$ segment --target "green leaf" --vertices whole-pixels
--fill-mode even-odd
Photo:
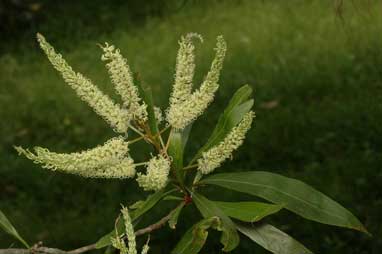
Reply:
[[[210,184],[253,195],[258,196],[276,204],[284,204],[285,208],[307,219],[326,224],[349,228],[365,232],[367,231],[357,218],[346,209],[333,200],[301,181],[268,172],[256,171],[251,172],[229,173],[216,174],[206,178],[199,183],[202,184]]]
[[[141,216],[153,207],[163,198],[171,193],[175,191],[175,189],[172,189],[166,192],[164,190],[160,190],[148,196],[148,197],[144,202],[139,208],[135,210],[130,213],[131,218],[133,221],[140,217]]]
[[[183,201],[183,198],[182,197],[171,195],[169,195],[165,197],[164,196],[163,200],[168,201]]]
[[[199,210],[204,218],[209,218],[215,216],[219,217],[221,220],[221,226],[222,236],[220,241],[224,246],[223,251],[231,251],[238,246],[240,240],[237,231],[233,222],[214,202],[209,200],[200,194],[195,192],[191,195],[196,206]]]
[[[232,98],[223,113],[220,117],[216,126],[208,140],[204,146],[197,152],[195,156],[192,160],[190,164],[191,164],[202,155],[203,152],[207,150],[216,145],[225,138],[232,128],[236,126],[241,120],[246,113],[252,108],[253,104],[253,100],[248,100],[252,92],[251,86],[246,85],[237,90],[237,91]]]
[[[183,169],[183,165],[184,149],[188,139],[192,126],[192,124],[191,124],[187,126],[187,127],[180,131],[175,131],[177,130],[173,129],[172,130],[169,137],[169,144],[168,153],[172,158],[172,166],[176,174],[177,179],[183,187],[185,172]]]
[[[105,251],[104,254],[114,254],[115,252],[115,248],[111,247],[113,246],[108,246]]]
[[[213,217],[204,219],[199,222],[193,226],[184,234],[182,238],[174,249],[171,253],[174,254],[197,254],[201,250],[205,243],[208,236],[208,228],[214,228],[216,229],[220,227],[220,219],[215,216]]]
[[[185,202],[181,202],[177,207],[171,214],[171,216],[168,223],[169,223],[169,226],[171,229],[175,229],[176,227],[176,226],[180,213],[185,205]]]
[[[15,229],[11,223],[7,218],[4,213],[0,210],[0,228],[1,228],[7,233],[11,235],[21,242],[22,244],[28,248],[29,248],[29,246],[26,242],[19,234],[16,229]]]
[[[166,192],[163,190],[158,191],[151,195],[142,203],[140,205],[137,209],[130,212],[130,214],[132,221],[136,220],[142,215],[148,211],[158,203],[161,199],[174,191],[174,189],[171,190]],[[115,232],[113,229],[111,232],[105,235],[99,239],[96,243],[96,248],[99,249],[111,245],[111,243],[110,238],[114,236]],[[125,229],[123,220],[118,220],[116,227],[119,233],[125,233]]]
[[[249,225],[241,224],[236,224],[236,226],[239,231],[264,248],[269,251],[276,254],[312,254],[312,252],[300,243],[287,234],[272,226],[271,225],[262,223],[263,224],[253,224]]]
[[[248,222],[255,222],[259,221],[265,217],[272,214],[276,213],[282,209],[284,205],[279,205],[271,204],[260,202],[227,202],[213,201],[224,213],[230,217],[243,221]]]
[[[152,91],[150,87],[143,85],[138,75],[136,73],[135,78],[136,82],[135,82],[138,88],[139,93],[141,97],[146,104],[147,105],[148,121],[149,126],[151,134],[152,135],[156,135],[159,131],[157,122],[155,116],[154,106],[152,94]]]
[[[135,203],[129,206],[129,209],[133,210],[138,209],[141,207],[142,207],[142,206],[145,202],[144,200],[140,200],[136,202]]]

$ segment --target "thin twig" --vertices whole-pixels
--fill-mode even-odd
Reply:
[[[145,138],[141,136],[140,137],[133,139],[129,141],[128,140],[129,144],[131,144],[135,143],[143,139]]]
[[[168,130],[171,127],[169,126],[166,127],[158,132],[158,133],[152,136],[152,138],[154,138],[159,137],[161,144],[162,142],[163,149],[164,147],[163,140],[161,136],[161,134]],[[129,141],[128,140],[129,144],[133,144],[143,139],[148,139],[148,137],[144,136],[140,136],[136,138]],[[152,143],[151,141],[150,143]]]
[[[96,248],[96,244],[92,244],[90,245],[84,246],[74,250],[67,252],[70,254],[79,254],[92,250]]]
[[[194,165],[190,165],[183,168],[183,170],[187,170],[192,169],[198,167],[198,164],[192,164]]]
[[[159,134],[161,134],[168,130],[171,126],[172,125],[169,125],[167,126],[161,130],[160,129]],[[155,136],[158,135],[157,133]]]
[[[144,137],[145,137],[145,134],[140,131],[131,125],[129,125],[130,129],[131,129],[141,136]]]
[[[161,134],[160,136],[160,132],[158,136],[162,149],[165,149],[164,141],[163,140]]]
[[[147,162],[142,162],[140,163],[135,163],[134,166],[136,167],[146,165],[149,163]]]
[[[156,230],[159,229],[165,225],[167,221],[171,218],[171,216],[174,211],[173,209],[169,214],[164,217],[157,222],[147,227],[140,229],[135,232],[135,235],[138,236],[146,234]]]
[[[161,144],[162,148],[165,149],[165,145],[163,140],[161,134],[168,130],[171,126],[172,125],[169,125],[167,126],[156,134],[157,135],[153,135],[155,136],[153,137],[158,136],[159,139]]]

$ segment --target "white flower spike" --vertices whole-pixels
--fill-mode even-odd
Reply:
[[[113,247],[119,250],[121,254],[137,254],[136,245],[136,238],[134,229],[132,223],[131,217],[130,217],[128,209],[124,206],[121,210],[122,215],[124,220],[126,235],[128,243],[128,247],[127,248],[122,236],[124,236],[119,234],[117,228],[115,228],[115,233],[116,233],[115,237],[112,237],[111,240]],[[148,240],[142,248],[141,254],[147,254],[149,249],[148,243],[149,239]]]
[[[102,60],[107,62],[106,66],[109,72],[111,79],[115,86],[116,91],[121,97],[124,103],[124,107],[128,109],[132,114],[134,119],[138,121],[145,122],[147,121],[147,107],[145,103],[141,102],[141,98],[139,96],[138,88],[134,85],[133,81],[133,77],[129,66],[126,59],[122,56],[119,49],[117,49],[112,45],[105,43],[105,47],[101,47],[105,53],[102,56]]]
[[[124,240],[118,236],[118,233],[116,229],[116,237],[112,237],[110,238],[112,246],[116,249],[118,249],[120,254],[128,254],[128,249],[125,244]]]
[[[117,133],[125,133],[127,130],[130,118],[130,114],[112,101],[108,96],[103,93],[88,79],[81,74],[74,71],[62,57],[60,54],[56,53],[54,49],[45,39],[41,34],[37,34],[37,38],[40,46],[47,56],[49,60],[55,69],[60,72],[63,78],[76,92],[79,97],[90,105],[94,109],[96,113],[103,117],[114,129]]]
[[[72,153],[68,154],[51,152],[47,149],[39,147],[34,148],[35,153],[33,153],[20,147],[15,147],[17,151],[36,163],[42,164],[42,167],[56,171],[62,171],[68,173],[80,175],[85,177],[96,178],[130,178],[135,176],[135,168],[133,160],[128,155],[128,142],[125,142],[121,137],[109,139],[104,145],[89,150],[76,153]]]
[[[148,254],[149,248],[150,250],[149,243],[149,237],[147,241],[145,244],[142,248],[141,254]]]
[[[140,173],[137,173],[137,181],[140,187],[147,191],[154,190],[154,191],[162,189],[165,187],[168,181],[168,177],[171,163],[169,159],[162,156],[163,155],[158,155],[157,157],[153,157],[148,163],[146,176]]]
[[[126,234],[128,241],[128,254],[137,254],[136,245],[135,234],[131,219],[129,215],[128,209],[125,207],[121,210],[124,220],[125,224]]]
[[[199,89],[189,95],[189,84],[186,82],[180,83],[184,86],[178,85],[184,89],[174,86],[174,91],[172,96],[170,99],[170,106],[167,113],[167,122],[176,129],[182,129],[184,128],[202,114],[213,100],[215,92],[216,92],[219,86],[218,82],[226,51],[226,43],[222,36],[218,36],[217,39],[216,50],[216,54],[211,66],[211,68]],[[186,65],[186,63],[178,63],[177,66],[181,66]],[[184,75],[187,77],[186,81],[188,81],[190,75]],[[186,61],[187,57],[182,60]]]
[[[203,174],[208,174],[212,172],[221,165],[224,161],[232,156],[232,152],[242,145],[245,138],[246,132],[250,129],[254,116],[254,112],[251,111],[246,114],[237,126],[232,129],[222,142],[202,154],[202,158],[198,159],[198,170]]]
[[[191,96],[192,86],[192,81],[194,76],[195,66],[195,52],[195,47],[192,42],[192,38],[198,38],[203,43],[203,38],[198,34],[194,33],[190,33],[185,36],[182,36],[179,44],[179,48],[176,61],[175,82],[174,80],[173,90],[172,94],[170,98],[170,104],[177,104],[182,102],[187,99],[190,94]]]

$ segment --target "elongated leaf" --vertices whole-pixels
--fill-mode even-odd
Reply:
[[[231,173],[216,174],[206,178],[199,183],[204,184],[213,184],[233,190],[246,193],[260,197],[277,204],[284,204],[285,208],[307,219],[330,225],[345,227],[358,230],[363,232],[367,232],[365,228],[355,216],[346,209],[333,200],[301,181],[268,172],[256,171],[251,172]]]
[[[183,165],[184,149],[188,139],[192,127],[192,123],[184,129],[180,131],[172,130],[169,138],[170,140],[168,152],[169,154],[172,158],[172,166],[175,171],[177,179],[180,183],[182,186],[184,181],[185,171],[181,169],[183,169]]]
[[[136,220],[142,215],[148,211],[158,203],[161,199],[169,194],[174,191],[173,189],[171,190],[166,192],[163,190],[158,191],[151,195],[144,201],[139,206],[136,210],[131,211],[130,214],[132,221]],[[96,244],[96,248],[98,249],[103,248],[110,245],[111,243],[110,238],[114,236],[115,232],[113,229],[111,232],[105,235],[98,240]],[[125,232],[125,229],[123,220],[119,220],[117,224],[116,225],[117,230],[121,234]]]
[[[169,226],[171,229],[175,229],[176,227],[177,222],[180,214],[182,210],[185,205],[185,202],[181,202],[174,211],[173,211],[169,220]]]
[[[29,248],[29,246],[26,242],[19,234],[12,224],[11,223],[7,218],[4,213],[0,210],[0,228],[1,228],[7,233],[11,235],[21,242],[22,244],[28,248]]]
[[[182,238],[174,249],[171,253],[174,254],[197,254],[201,250],[205,243],[208,236],[208,229],[211,228],[215,228],[215,229],[220,227],[220,218],[216,217],[207,218],[202,220],[193,226],[184,234]]]
[[[200,194],[195,192],[191,195],[196,206],[199,210],[204,218],[209,218],[215,216],[219,217],[221,220],[221,227],[220,231],[222,231],[221,243],[224,245],[223,251],[231,251],[238,246],[240,240],[237,231],[233,222],[214,202],[209,200]]]
[[[154,105],[152,95],[152,91],[150,87],[143,85],[138,75],[136,73],[135,77],[136,83],[141,97],[146,104],[147,105],[148,121],[150,130],[152,135],[156,135],[159,131],[157,122],[155,116]]]
[[[269,251],[276,254],[311,254],[312,252],[300,243],[287,234],[276,228],[268,224],[260,223],[262,224],[253,224],[249,225],[241,224],[236,224],[236,226],[239,231],[264,248]]]
[[[256,222],[260,220],[269,215],[276,213],[282,209],[284,205],[279,205],[271,204],[260,202],[227,202],[213,201],[224,213],[230,217],[243,221],[248,222]]]
[[[210,137],[204,146],[200,149],[192,160],[190,164],[200,157],[204,151],[205,151],[216,145],[223,140],[232,128],[238,124],[246,113],[250,110],[253,105],[253,100],[248,100],[252,92],[251,86],[246,85],[237,90],[237,91],[232,98],[224,112],[220,117],[217,124]]]
[[[164,196],[163,200],[168,201],[181,201],[185,200],[181,197],[172,195],[169,195],[165,197]]]

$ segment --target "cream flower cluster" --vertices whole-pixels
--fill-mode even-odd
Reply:
[[[146,165],[146,173],[137,173],[137,181],[140,187],[147,191],[155,191],[165,188],[169,180],[169,174],[171,166],[171,158],[166,154],[169,142],[165,145],[160,135],[157,144],[146,130],[149,116],[147,106],[139,96],[139,89],[135,86],[131,71],[127,61],[113,45],[106,44],[102,47],[103,51],[102,60],[106,62],[106,66],[116,90],[123,102],[122,106],[115,103],[89,80],[80,73],[76,73],[45,39],[42,35],[38,34],[37,37],[41,47],[56,70],[60,72],[64,80],[74,89],[81,99],[86,102],[113,127],[116,132],[126,134],[129,128],[142,136],[130,142],[133,143],[142,139],[153,143],[158,150],[159,154],[148,161],[136,164],[129,155],[129,142],[122,137],[112,138],[101,146],[83,152],[66,154],[52,152],[47,149],[39,147],[34,148],[34,152],[19,147],[15,149],[21,154],[46,168],[93,178],[131,178],[135,176],[137,166]],[[175,79],[169,107],[166,111],[166,119],[169,125],[176,131],[182,130],[203,113],[212,101],[219,86],[218,82],[226,52],[226,44],[222,36],[218,36],[215,51],[215,56],[210,69],[200,87],[193,92],[193,79],[195,68],[195,47],[192,39],[197,38],[203,41],[200,35],[191,33],[181,38],[176,63]],[[254,112],[249,112],[243,118],[228,134],[223,141],[202,154],[197,162],[198,170],[203,174],[208,174],[218,167],[242,144],[246,134],[250,127],[254,116]],[[123,239],[116,238],[114,244],[120,247],[121,253],[135,254],[135,240],[134,236],[129,236],[129,248],[124,247]],[[161,109],[154,106],[154,116],[159,124],[163,119]],[[123,210],[127,228],[132,235],[133,228],[128,225],[129,221],[127,210]],[[143,254],[148,251],[148,247],[142,250]]]
[[[41,164],[44,168],[61,171],[68,173],[80,175],[85,177],[100,178],[130,178],[135,176],[135,168],[133,160],[128,155],[128,142],[126,142],[120,137],[109,139],[104,145],[89,150],[76,153],[70,153],[68,154],[51,152],[47,149],[39,147],[34,148],[35,153],[33,153],[20,147],[16,147],[17,151],[36,163]]]
[[[192,79],[195,66],[194,65],[194,47],[191,40],[192,36],[189,36],[182,39],[180,43],[180,47],[177,59],[175,81],[172,94],[170,100],[170,106],[167,112],[167,122],[176,129],[182,129],[201,115],[213,100],[215,93],[219,87],[218,82],[226,51],[226,44],[222,36],[217,37],[216,54],[211,66],[210,70],[199,89],[191,93],[192,85]]]
[[[203,174],[208,174],[214,171],[218,167],[227,159],[232,156],[232,152],[242,145],[244,139],[247,132],[250,128],[254,117],[254,112],[251,111],[246,114],[237,126],[232,129],[222,142],[202,154],[202,158],[198,159],[198,170]]]
[[[154,157],[148,162],[146,175],[140,174],[142,173],[137,173],[137,181],[140,187],[147,191],[152,190],[159,190],[165,187],[168,181],[168,177],[171,163],[169,159],[161,155],[156,156],[158,157]]]
[[[127,131],[130,118],[130,113],[126,110],[122,109],[119,105],[114,103],[110,98],[99,90],[89,79],[85,78],[82,74],[74,72],[73,70],[63,58],[60,54],[56,53],[54,49],[45,39],[40,33],[37,36],[40,46],[56,70],[60,72],[63,78],[76,92],[79,97],[90,105],[94,109],[96,113],[103,117],[114,129],[117,133],[124,133]]]
[[[121,211],[124,221],[125,228],[127,240],[128,240],[128,248],[126,245],[124,241],[121,237],[116,228],[116,236],[112,238],[111,239],[111,240],[113,247],[119,250],[121,254],[137,254],[136,245],[136,241],[134,229],[132,223],[130,215],[129,217],[129,212],[127,208],[123,207]],[[143,247],[141,253],[142,254],[147,254],[149,249],[148,243],[146,243]]]
[[[124,107],[128,109],[132,114],[134,119],[138,121],[145,122],[147,121],[147,107],[145,103],[141,101],[137,87],[133,84],[133,77],[129,66],[126,59],[122,56],[119,49],[117,49],[112,45],[105,43],[105,47],[102,47],[104,53],[102,56],[102,60],[107,62],[106,66],[109,72],[111,79],[115,86],[117,92],[121,97],[124,103]]]

